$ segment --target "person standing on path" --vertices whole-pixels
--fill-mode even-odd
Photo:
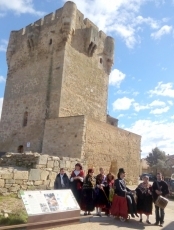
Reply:
[[[169,193],[169,191],[168,186],[166,182],[162,180],[162,173],[158,172],[160,173],[157,173],[157,181],[154,182],[152,186],[153,192],[153,194],[154,204],[155,202],[160,195],[164,197],[166,197]],[[159,225],[159,223],[161,227],[163,227],[164,219],[165,214],[164,209],[162,209],[155,205],[155,211],[156,221],[154,225]]]
[[[70,182],[68,177],[66,173],[65,172],[64,168],[62,168],[61,167],[60,172],[57,176],[55,180],[54,187],[54,189],[69,189],[69,184]]]

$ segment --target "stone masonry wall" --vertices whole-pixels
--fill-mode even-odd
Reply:
[[[84,134],[85,128],[85,117],[83,116],[75,116],[73,117],[65,117],[53,119],[50,119],[46,121],[44,136],[42,153],[44,154],[48,152],[55,156],[64,157],[62,156],[77,158],[84,158],[83,144],[85,140],[85,132]]]
[[[76,162],[82,163],[84,171],[86,171],[86,162],[82,160],[76,158],[62,157],[58,157],[46,155],[41,155],[37,153],[27,152],[22,154],[16,153],[6,153],[0,160],[0,194],[7,195],[11,193],[16,193],[20,190],[41,190],[52,189],[54,186],[54,182],[57,174],[61,167],[65,169],[68,176],[74,169]]]
[[[86,155],[85,156],[87,160],[88,164],[88,168],[94,167],[97,172],[99,167],[102,167],[108,172],[110,168],[114,168],[114,171],[111,172],[116,176],[119,168],[124,168],[126,172],[126,176],[128,184],[138,184],[139,168],[140,157],[141,141],[141,136],[108,124],[92,119],[88,118],[86,124],[86,139],[84,149]]]

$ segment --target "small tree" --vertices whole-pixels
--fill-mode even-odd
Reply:
[[[165,152],[160,150],[157,146],[156,148],[152,149],[152,153],[151,151],[148,156],[146,158],[147,163],[151,168],[156,169],[156,174],[158,169],[162,169],[165,164],[166,158]]]

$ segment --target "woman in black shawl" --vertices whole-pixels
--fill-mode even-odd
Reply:
[[[137,211],[140,215],[140,222],[142,222],[142,214],[145,214],[147,216],[146,223],[151,224],[149,220],[149,215],[153,214],[152,213],[152,202],[153,204],[152,195],[152,187],[149,182],[149,178],[148,176],[144,176],[143,178],[143,182],[139,184],[139,185],[136,190],[137,198]]]

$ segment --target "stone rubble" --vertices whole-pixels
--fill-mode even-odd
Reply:
[[[46,155],[42,155],[38,153],[27,152],[25,153],[7,153],[2,157],[0,159],[0,195],[8,195],[13,193],[17,193],[21,190],[40,190],[53,189],[56,176],[62,166],[65,168],[67,174],[70,175],[74,167],[77,162],[81,163],[85,171],[87,167],[86,162],[81,159],[65,157],[58,157]]]

